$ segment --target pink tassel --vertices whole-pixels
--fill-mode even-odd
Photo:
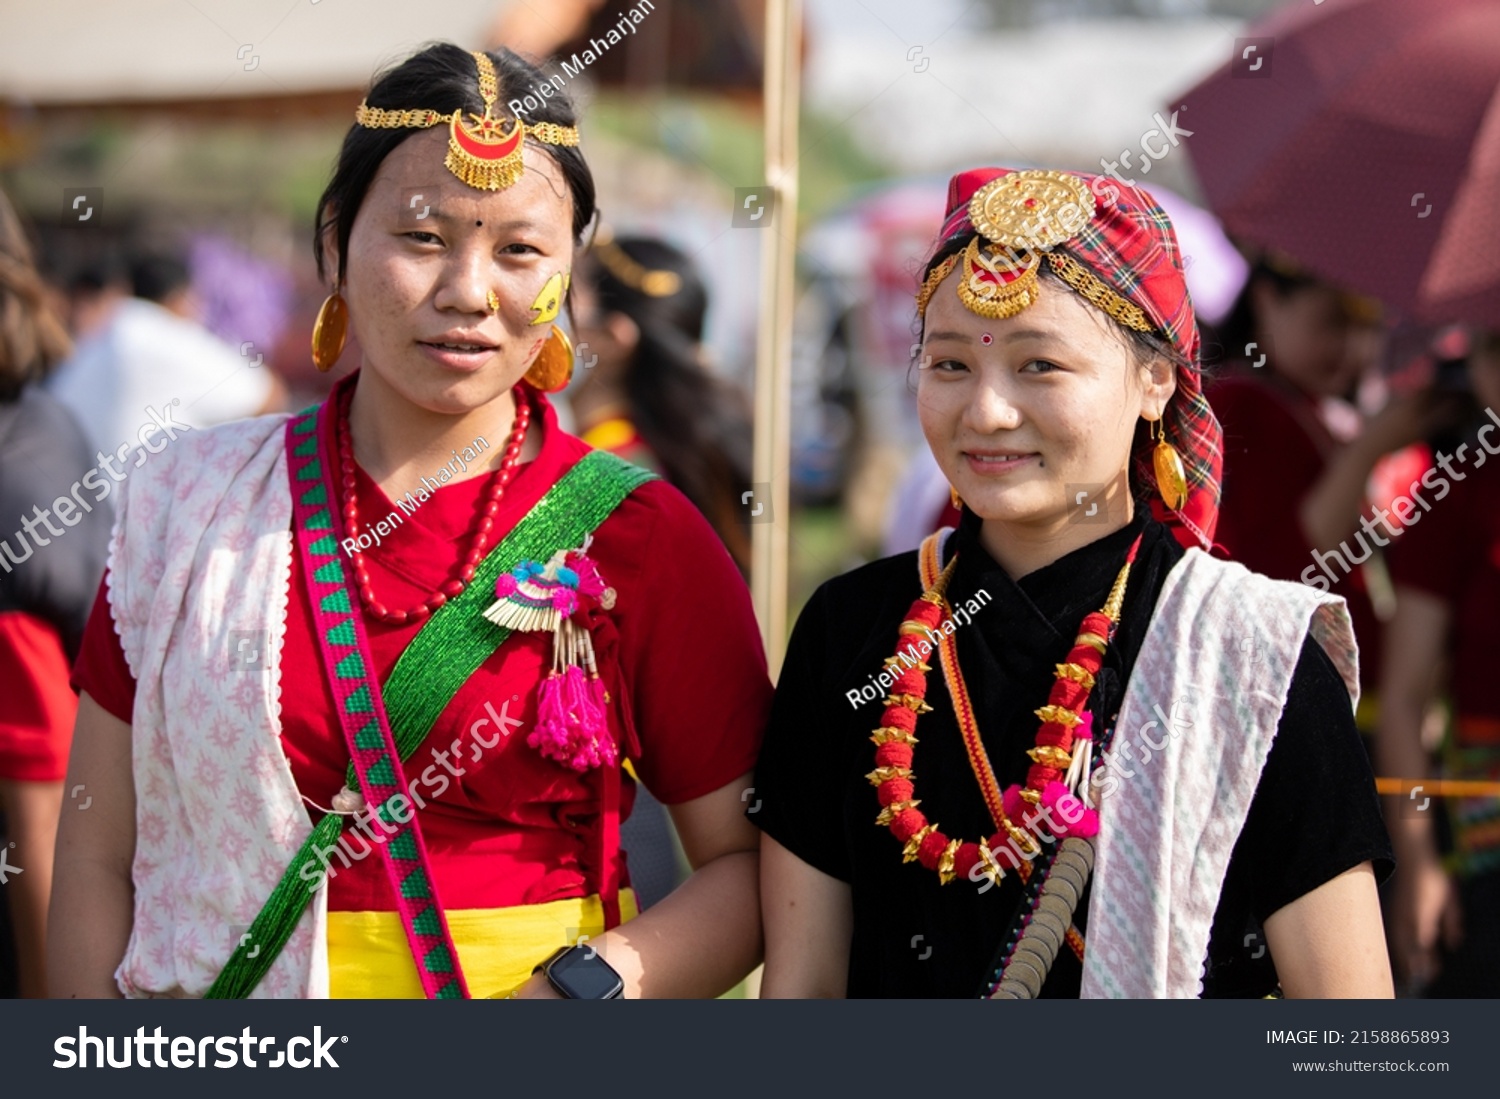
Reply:
[[[613,766],[618,760],[617,748],[609,731],[602,702],[602,684],[588,679],[582,668],[571,664],[563,672],[550,674],[540,689],[537,725],[528,737],[528,744],[546,756],[581,773],[603,765]]]
[[[539,688],[537,722],[527,740],[528,745],[539,750],[543,756],[562,762],[567,762],[569,758],[568,745],[569,741],[567,716],[563,695],[565,676],[555,671],[548,675]]]
[[[1059,838],[1070,836],[1081,838],[1091,838],[1099,833],[1099,819],[1097,811],[1086,807],[1062,782],[1054,781],[1047,783],[1042,792],[1041,805],[1050,811],[1045,822]]]
[[[1072,730],[1073,740],[1092,740],[1092,733],[1093,715],[1091,711],[1084,710],[1079,716],[1081,720]]]
[[[593,713],[590,726],[591,734],[599,743],[604,765],[613,766],[618,763],[618,749],[613,736],[609,729],[607,718],[608,711],[603,681],[595,674],[587,680],[587,695]]]
[[[552,605],[564,619],[571,617],[577,609],[578,605],[577,594],[573,589],[566,587],[558,587],[551,592],[550,598]]]
[[[507,572],[500,575],[496,581],[495,590],[498,598],[503,599],[517,591],[518,581],[514,575]]]
[[[570,718],[573,722],[570,732],[573,738],[574,755],[570,765],[580,771],[614,762],[614,745],[605,721],[604,711],[595,704],[589,681],[582,668],[575,666],[567,668],[565,694]]]

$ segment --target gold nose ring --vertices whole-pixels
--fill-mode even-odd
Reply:
[[[492,313],[498,314],[501,303],[498,293],[492,288],[488,291],[487,298],[487,302],[489,309]]]

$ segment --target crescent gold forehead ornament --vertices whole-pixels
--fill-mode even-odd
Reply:
[[[486,53],[474,51],[480,92],[485,105],[482,116],[458,110],[446,114],[426,109],[388,109],[372,107],[362,101],[356,111],[356,124],[373,129],[427,128],[447,122],[449,129],[449,148],[444,163],[448,170],[465,184],[479,190],[498,191],[512,186],[524,173],[523,148],[528,135],[545,144],[557,146],[577,146],[580,138],[576,126],[561,126],[554,123],[524,124],[519,118],[508,120],[496,116],[493,108],[499,97],[499,84],[493,61]]]

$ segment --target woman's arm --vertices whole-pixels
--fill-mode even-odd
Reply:
[[[1366,489],[1375,466],[1387,455],[1420,440],[1428,429],[1441,420],[1444,409],[1423,397],[1397,397],[1369,421],[1360,435],[1334,453],[1316,482],[1301,499],[1298,512],[1301,528],[1311,548],[1329,553],[1360,529],[1362,517],[1371,512]],[[1388,540],[1394,532],[1384,522],[1372,523],[1375,533]]]
[[[846,996],[852,927],[852,900],[849,885],[805,863],[766,833],[761,836],[761,903],[765,927],[766,959],[761,998],[842,998]]]
[[[136,840],[135,805],[130,726],[104,710],[86,692],[81,695],[66,783],[69,789],[80,789],[85,801],[68,802],[59,824],[47,942],[49,991],[53,998],[120,998],[114,974],[126,950],[133,924],[133,888],[131,872]]]
[[[1376,755],[1382,773],[1399,778],[1419,778],[1427,775],[1431,763],[1420,738],[1427,711],[1436,693],[1440,665],[1446,648],[1451,613],[1444,601],[1428,593],[1404,586],[1397,588],[1397,612],[1386,628]],[[1433,810],[1409,812],[1392,800],[1387,812],[1398,868],[1393,886],[1392,945],[1396,967],[1403,977],[1421,983],[1435,976],[1437,939],[1444,914],[1452,902],[1450,882],[1440,863],[1433,820],[1438,802],[1435,798],[1426,803]]]
[[[758,897],[758,832],[745,818],[741,793],[754,784],[749,773],[709,794],[668,808],[694,872],[678,889],[634,919],[589,943],[623,979],[625,998],[711,998],[728,991],[754,968],[761,956],[760,907]],[[543,975],[537,974],[522,988],[521,997],[538,998],[556,996]]]
[[[1279,909],[1264,921],[1265,936],[1284,992],[1288,998],[1392,998],[1394,992],[1372,865],[1365,861]]]

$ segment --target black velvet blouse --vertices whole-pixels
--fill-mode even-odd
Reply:
[[[979,995],[1022,900],[1018,874],[985,891],[961,877],[946,886],[919,862],[902,863],[900,842],[874,820],[881,807],[865,775],[875,767],[871,732],[879,723],[883,702],[852,704],[847,692],[866,685],[896,648],[898,624],[921,589],[915,552],[872,563],[822,585],[802,612],[790,641],[756,775],[756,799],[748,818],[805,862],[851,886],[854,916],[847,991],[850,997],[969,997]],[[1264,996],[1276,989],[1277,977],[1260,927],[1266,916],[1350,868],[1369,860],[1383,879],[1394,866],[1369,767],[1342,680],[1316,641],[1305,640],[1278,730],[1220,896],[1205,965],[1204,996]],[[1130,673],[1167,574],[1184,553],[1168,531],[1143,512],[1133,523],[1014,582],[979,544],[979,520],[968,511],[945,550],[960,556],[947,594],[955,608],[983,588],[991,599],[956,635],[959,657],[989,758],[1002,788],[1024,780],[1038,720],[1033,712],[1047,700],[1056,664],[1065,660],[1083,616],[1101,607],[1135,537],[1143,535],[1118,627],[1091,697],[1097,737],[1114,727]],[[967,758],[935,653],[926,696],[934,711],[919,718],[913,770],[923,813],[949,836],[974,841],[995,831]],[[1044,984],[1043,997],[1078,997],[1082,963],[1064,947]],[[1087,890],[1074,920],[1087,939]]]

